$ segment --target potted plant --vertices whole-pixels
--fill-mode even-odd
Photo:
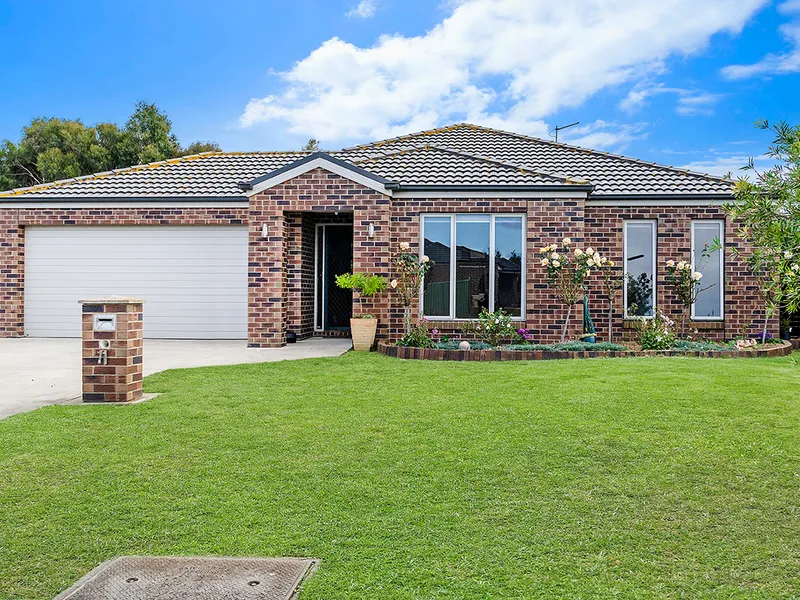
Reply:
[[[375,339],[378,321],[375,316],[364,311],[363,299],[371,297],[387,288],[387,279],[381,276],[362,273],[346,273],[336,277],[336,283],[339,287],[352,290],[356,295],[356,303],[357,311],[350,320],[353,348],[357,351],[368,351],[372,348]]]

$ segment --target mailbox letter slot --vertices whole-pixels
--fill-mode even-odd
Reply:
[[[93,330],[97,332],[110,331],[116,331],[116,315],[102,314],[94,314]]]

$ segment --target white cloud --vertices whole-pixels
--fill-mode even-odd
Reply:
[[[634,87],[620,103],[620,108],[628,112],[633,112],[643,107],[651,97],[667,94],[673,94],[677,95],[676,113],[685,116],[708,115],[713,114],[713,106],[724,96],[699,90],[672,87],[668,87],[661,84],[655,85],[641,84]]]
[[[781,75],[800,72],[800,0],[789,0],[778,5],[778,12],[793,17],[791,21],[780,26],[778,30],[790,48],[787,52],[767,54],[761,60],[751,64],[741,65],[731,65],[723,68],[721,72],[725,78],[733,80],[746,79],[756,76]]]
[[[356,18],[369,18],[374,16],[376,12],[377,6],[376,0],[360,0],[357,6],[356,6],[348,12],[346,14],[347,17]]]
[[[699,160],[694,161],[684,165],[680,168],[721,176],[731,173],[734,178],[746,176],[747,172],[740,169],[749,163],[748,162],[750,155],[738,153],[733,154],[715,153],[711,154]],[[774,165],[774,161],[765,155],[761,155],[754,157],[754,164],[758,170],[768,169]]]
[[[646,137],[645,129],[648,124],[643,122],[632,124],[621,124],[597,120],[595,122],[570,128],[559,134],[559,141],[588,148],[607,150],[620,153],[632,142]]]
[[[371,47],[363,48],[333,37],[281,75],[285,88],[265,97],[251,99],[239,120],[244,128],[261,122],[284,121],[291,132],[330,141],[381,137],[395,131],[406,131],[462,119],[539,135],[548,129],[543,120],[562,108],[579,106],[599,90],[647,77],[663,69],[665,59],[703,50],[712,35],[721,32],[738,32],[753,13],[768,0],[663,0],[657,3],[638,0],[560,0],[463,0],[456,2],[451,15],[425,34],[411,38],[399,35],[383,36]]]

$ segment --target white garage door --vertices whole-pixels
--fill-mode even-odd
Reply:
[[[247,227],[163,226],[99,227],[28,227],[25,233],[25,333],[30,336],[49,337],[80,337],[80,311],[79,300],[107,296],[124,296],[144,299],[144,336],[152,338],[225,339],[246,339],[247,321]]]

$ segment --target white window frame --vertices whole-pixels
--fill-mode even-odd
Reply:
[[[649,225],[652,231],[652,264],[651,266],[653,275],[652,308],[654,315],[657,309],[657,271],[658,221],[650,219],[632,219],[623,221],[623,313],[625,319],[650,319],[655,315],[645,316],[628,314],[628,280],[627,276],[628,272],[628,225]]]
[[[527,249],[527,221],[525,213],[428,213],[420,213],[420,233],[419,244],[420,254],[424,253],[425,227],[425,218],[446,217],[450,219],[450,296],[449,301],[450,315],[424,315],[424,280],[422,283],[419,296],[419,315],[432,320],[465,322],[475,320],[470,318],[459,318],[455,317],[456,303],[456,287],[455,283],[456,275],[456,224],[458,216],[489,217],[490,228],[489,245],[489,311],[495,311],[495,235],[497,218],[521,218],[521,272],[522,276],[520,317],[511,317],[511,320],[522,322],[526,320]]]
[[[720,293],[719,316],[695,316],[695,303],[692,303],[691,310],[691,319],[697,321],[724,321],[725,293],[725,273],[724,244],[725,224],[724,220],[712,219],[697,219],[691,221],[691,238],[690,253],[692,273],[696,270],[695,261],[695,235],[696,225],[709,225],[713,224],[718,226],[719,233],[718,237],[721,243],[720,249],[716,251],[718,253],[720,281],[715,284],[720,286]]]

